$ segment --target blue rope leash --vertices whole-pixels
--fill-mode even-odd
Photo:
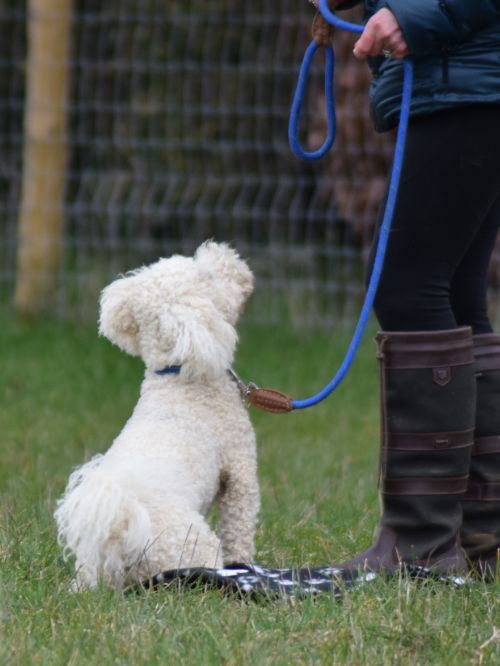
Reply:
[[[390,178],[389,190],[373,267],[364,304],[349,347],[342,363],[332,380],[317,394],[303,400],[292,400],[292,409],[303,409],[316,405],[330,395],[341,383],[353,362],[369,319],[383,267],[388,240],[395,208],[404,156],[409,119],[413,82],[413,66],[410,59],[405,59],[403,63],[404,71],[403,91],[399,125],[393,165]],[[318,45],[313,41],[306,51],[300,72],[298,84],[292,106],[289,127],[289,138],[292,151],[300,158],[308,160],[319,159],[329,150],[334,141],[336,128],[334,94],[334,55],[332,46],[326,49],[325,93],[327,105],[328,130],[325,142],[318,150],[310,152],[303,150],[298,139],[300,112],[306,89],[309,70]],[[320,12],[327,21],[336,27],[358,33],[362,33],[365,27],[338,19],[328,7],[328,0],[320,0]]]

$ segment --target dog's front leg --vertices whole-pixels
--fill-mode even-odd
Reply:
[[[255,452],[243,452],[234,450],[230,460],[226,461],[225,468],[221,479],[222,485],[219,506],[219,515],[218,532],[221,540],[223,552],[223,559],[225,564],[238,563],[252,563],[255,550],[254,541],[258,511],[260,506],[260,498],[257,474],[257,466]]]

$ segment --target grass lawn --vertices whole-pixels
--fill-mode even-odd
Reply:
[[[499,584],[487,586],[477,583],[457,591],[436,583],[420,585],[404,580],[377,583],[352,593],[339,603],[328,597],[298,602],[243,602],[214,592],[176,591],[130,597],[103,589],[74,595],[67,590],[72,575],[56,545],[52,511],[72,467],[107,447],[122,426],[137,398],[142,372],[141,364],[96,337],[95,328],[52,322],[19,324],[3,311],[0,341],[0,664],[133,664],[500,664],[500,639],[493,639],[495,626],[500,627]],[[370,543],[378,517],[376,479],[378,447],[377,376],[373,344],[368,335],[349,375],[335,395],[316,408],[279,417],[253,412],[259,447],[262,506],[257,546],[257,562],[271,566],[323,564],[342,560]],[[344,335],[311,335],[307,338],[287,331],[285,326],[267,326],[243,325],[236,367],[242,378],[285,390],[300,399],[322,387],[335,371],[349,339]]]

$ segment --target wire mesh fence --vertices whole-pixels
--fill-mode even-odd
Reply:
[[[61,243],[60,261],[51,300],[58,314],[69,317],[95,317],[98,292],[114,275],[173,252],[190,252],[207,237],[231,242],[249,260],[257,276],[258,295],[253,299],[251,317],[271,322],[287,314],[296,325],[352,325],[362,299],[364,260],[391,157],[393,141],[391,135],[374,135],[368,115],[367,102],[368,70],[351,59],[352,35],[336,35],[337,58],[338,138],[332,155],[319,163],[299,162],[291,153],[286,139],[289,109],[300,61],[309,40],[313,10],[306,2],[222,0],[73,0],[69,19],[68,90],[64,106],[66,151],[62,208],[62,239],[46,238],[47,243]],[[19,215],[28,171],[36,168],[26,163],[26,114],[34,102],[28,93],[26,61],[31,47],[29,27],[38,19],[32,5],[21,0],[0,0],[0,257],[0,294],[3,301],[11,301],[15,289]],[[318,145],[325,130],[321,56],[317,58],[303,115],[303,142],[310,146]],[[50,0],[52,12],[63,11],[67,1]],[[43,206],[59,206],[47,193]],[[362,17],[354,9],[346,18],[357,21]]]

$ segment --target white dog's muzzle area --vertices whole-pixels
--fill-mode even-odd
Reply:
[[[325,566],[316,568],[274,569],[256,565],[234,564],[221,569],[199,568],[191,568],[165,571],[127,589],[126,593],[146,591],[196,589],[203,591],[216,589],[245,598],[266,598],[270,600],[282,598],[305,598],[321,594],[341,599],[345,593],[378,580],[404,575],[410,579],[420,581],[433,580],[445,583],[457,588],[467,584],[467,578],[455,576],[442,576],[425,567],[415,566],[407,566],[402,570],[385,574],[363,571],[355,573],[342,568]]]

